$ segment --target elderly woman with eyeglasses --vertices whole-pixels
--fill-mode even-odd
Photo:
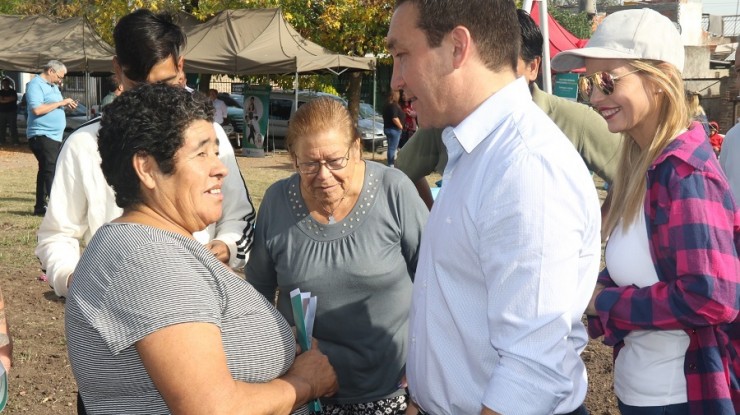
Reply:
[[[740,269],[740,212],[700,123],[690,121],[681,74],[685,54],[680,35],[671,20],[648,8],[611,13],[600,25],[584,49],[559,53],[552,62],[554,70],[568,70],[586,66],[586,75],[580,82],[581,93],[606,120],[610,131],[624,134],[618,173],[612,188],[613,203],[603,226],[603,236],[608,239],[605,251],[605,266],[585,314],[589,315],[589,332],[594,338],[603,335],[605,343],[615,347],[614,384],[622,414],[735,414],[740,412],[740,325],[738,321]]]
[[[421,234],[428,212],[409,179],[400,171],[362,159],[360,137],[346,108],[338,101],[321,97],[303,105],[292,118],[287,135],[287,146],[297,173],[272,185],[266,192],[257,217],[254,246],[245,269],[247,280],[268,299],[272,300],[278,288],[277,309],[293,323],[289,294],[295,287],[318,297],[313,336],[319,340],[319,347],[329,358],[337,373],[339,390],[335,396],[322,399],[324,414],[401,414],[406,408],[406,395],[403,387],[407,340],[407,324],[411,298],[412,282],[416,268]]]

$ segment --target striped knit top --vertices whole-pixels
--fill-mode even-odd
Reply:
[[[246,382],[267,382],[285,373],[293,363],[295,355],[295,341],[287,322],[263,296],[229,270],[198,242],[170,232],[134,224],[108,224],[98,230],[85,251],[75,271],[73,282],[66,305],[66,332],[70,362],[88,414],[169,414],[167,406],[148,375],[134,344],[149,334],[171,325],[189,322],[204,322],[217,325],[220,329],[229,369],[234,379]]]

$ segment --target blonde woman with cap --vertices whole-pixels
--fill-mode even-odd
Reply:
[[[737,375],[740,370],[740,326],[736,321],[740,304],[738,298],[740,230],[740,213],[700,123],[690,121],[681,74],[685,58],[680,36],[671,20],[648,8],[615,12],[602,22],[585,48],[559,53],[551,64],[559,72],[586,66],[586,74],[579,82],[580,93],[605,117],[610,131],[624,133],[618,173],[614,180],[612,205],[603,227],[603,237],[608,240],[605,252],[605,264],[587,311],[591,337],[604,336],[605,343],[615,347],[614,384],[622,414],[734,414],[740,411],[740,386]]]

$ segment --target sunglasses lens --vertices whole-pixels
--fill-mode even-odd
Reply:
[[[601,72],[594,75],[599,75],[599,87],[605,95],[609,95],[613,93],[615,84],[614,80],[611,75],[607,72]]]
[[[586,77],[581,77],[578,84],[579,90],[581,97],[584,101],[589,101],[593,87],[593,82],[590,76]]]

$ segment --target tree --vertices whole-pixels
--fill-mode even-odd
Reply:
[[[553,18],[566,29],[578,38],[585,39],[590,38],[591,34],[591,20],[586,12],[575,13],[571,11],[557,7],[552,7],[547,10]]]
[[[286,20],[303,36],[335,52],[355,56],[363,56],[368,53],[378,55],[385,52],[385,38],[393,7],[385,0],[1,0],[0,12],[10,14],[21,14],[25,15],[44,14],[62,18],[86,15],[101,38],[112,44],[112,30],[119,18],[136,9],[145,7],[157,11],[186,11],[203,20],[225,9],[281,7]],[[352,75],[348,93],[351,111],[356,120],[358,111],[361,74]]]
[[[364,56],[369,53],[376,56],[385,52],[385,38],[392,13],[391,2],[384,0],[245,0],[245,7],[281,7],[286,20],[303,36],[335,52],[352,56]],[[362,73],[356,72],[351,74],[349,87],[347,92],[350,112],[356,121],[358,114]],[[204,5],[205,0],[200,0],[200,12],[216,12],[217,6],[212,9]]]

